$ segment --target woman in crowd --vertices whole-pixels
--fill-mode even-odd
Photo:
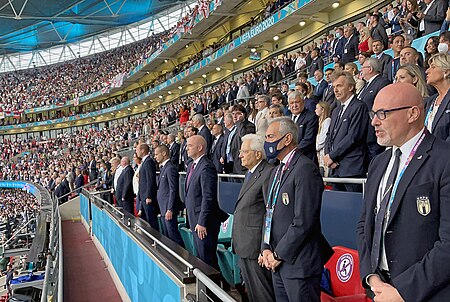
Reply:
[[[181,107],[179,117],[180,115],[180,125],[184,125],[189,119],[189,110],[187,106],[188,105],[183,104]]]
[[[362,67],[364,63],[367,58],[371,57],[371,54],[367,52],[360,52],[358,55],[358,62],[359,62]]]
[[[364,80],[360,79],[359,74],[358,68],[356,64],[352,62],[345,64],[345,66],[344,70],[349,73],[352,74],[355,80],[356,85],[355,90],[356,88],[356,93],[358,94],[364,86],[365,84]]]
[[[331,115],[330,105],[326,102],[319,102],[316,106],[315,112],[319,119],[319,128],[316,140],[316,149],[319,162],[319,166],[321,171],[321,173],[324,177],[328,177],[328,167],[324,163],[323,156],[324,158],[324,147],[327,134],[331,121],[330,115]]]
[[[429,64],[429,59],[434,55],[438,53],[439,37],[435,36],[431,36],[427,41],[425,45],[424,52],[425,59],[424,64],[425,66],[423,67],[427,68],[429,67],[428,62]]]
[[[415,38],[417,37],[418,28],[420,20],[418,16],[419,12],[419,9],[417,1],[411,0],[407,0],[406,3],[406,9],[404,17],[400,19],[400,24],[404,32],[411,35]]]
[[[396,74],[396,82],[408,83],[414,85],[421,93],[424,98],[428,97],[428,91],[426,83],[424,79],[423,78],[422,73],[417,65],[407,64],[406,65],[400,66]]]
[[[248,120],[253,123],[255,123],[256,116],[258,111],[255,106],[255,101],[253,98],[249,103],[248,116]]]
[[[433,56],[429,59],[429,67],[426,71],[427,77],[427,84],[433,86],[439,92],[426,100],[426,114],[425,125],[430,132],[440,139],[446,141],[450,141],[450,63],[450,55],[446,53],[440,53]]]
[[[359,32],[360,34],[360,42],[358,46],[359,53],[360,52],[367,52],[372,53],[372,38],[370,35],[369,29],[365,26],[361,28]]]

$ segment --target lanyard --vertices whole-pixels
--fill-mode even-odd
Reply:
[[[288,160],[284,166],[282,168],[281,166],[278,168],[273,180],[269,193],[268,198],[267,208],[273,208],[275,205],[279,192],[281,185],[281,181],[284,173],[287,169],[293,157],[293,155],[297,152],[297,148],[290,155]],[[281,173],[279,179],[278,176],[278,175],[281,169]],[[271,198],[273,193],[274,193],[272,201],[271,203]],[[275,193],[274,190],[274,189],[276,185],[276,188]]]
[[[391,196],[390,197],[387,209],[386,216],[386,221],[388,221],[390,214],[390,210],[392,205],[394,201],[395,195],[398,188],[399,183],[405,171],[409,165],[415,154],[419,146],[423,140],[426,134],[427,129],[426,131],[425,129],[424,131],[419,139],[416,143],[411,151],[407,160],[402,170],[397,178],[393,187]]]
[[[439,96],[438,95],[432,104],[431,104],[426,116],[425,123],[424,123],[427,128],[431,129],[431,127],[428,127],[428,125],[429,119],[434,109],[434,107],[436,104],[437,100]]]

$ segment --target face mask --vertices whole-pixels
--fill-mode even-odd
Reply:
[[[439,43],[437,48],[439,53],[447,53],[448,51],[448,44],[444,43]]]
[[[287,135],[285,133],[285,135],[278,140],[277,140],[273,142],[265,142],[264,144],[264,148],[266,156],[269,159],[275,159],[279,154],[285,147],[285,145],[282,149],[278,150],[277,151],[277,146],[280,141]]]
[[[341,34],[340,36],[340,33],[336,33],[336,38],[340,38]]]

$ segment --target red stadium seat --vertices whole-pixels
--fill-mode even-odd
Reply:
[[[359,257],[356,250],[351,249],[340,246],[333,247],[334,254],[325,266],[330,272],[330,279],[333,296],[331,296],[323,292],[321,294],[321,302],[368,302],[372,299],[367,298],[364,289],[361,284],[359,270]]]

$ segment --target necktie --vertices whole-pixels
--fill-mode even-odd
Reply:
[[[344,111],[345,106],[346,105],[342,104],[341,103],[340,108],[338,115],[338,120],[337,118],[338,123],[339,123]]]
[[[213,154],[215,150],[215,149],[218,139],[219,138],[215,137],[214,140],[211,150],[211,154]]]
[[[252,174],[252,172],[248,171],[245,177],[245,178],[244,182],[248,182],[251,178]]]
[[[195,168],[196,163],[194,162],[191,166],[189,172],[189,174],[187,179],[186,186],[186,188],[188,184],[189,185],[191,177],[192,174]]]
[[[293,114],[292,119],[294,122],[295,123],[296,123],[298,116],[299,115],[294,115]]]
[[[367,82],[366,82],[362,89],[360,91],[358,95],[358,99],[359,99],[361,100],[363,93],[366,89],[369,83]]]
[[[371,264],[374,272],[377,268],[379,263],[380,257],[381,248],[384,223],[384,219],[386,215],[387,206],[391,197],[392,191],[397,175],[399,167],[401,154],[401,150],[397,149],[395,152],[395,158],[394,163],[389,175],[383,194],[383,196],[375,221],[374,233],[372,242],[371,257]]]

